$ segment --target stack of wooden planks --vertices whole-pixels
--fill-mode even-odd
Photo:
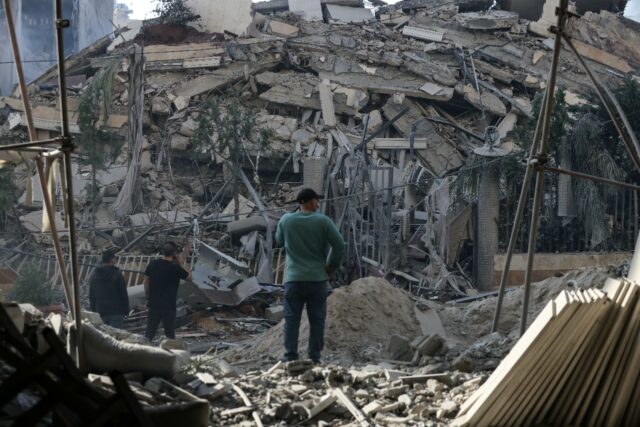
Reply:
[[[640,286],[625,279],[617,280],[609,279],[602,291],[595,289],[564,291],[547,305],[486,382],[464,403],[453,425],[490,426],[521,426],[538,425],[561,426],[573,425],[606,426],[640,426],[640,319]]]

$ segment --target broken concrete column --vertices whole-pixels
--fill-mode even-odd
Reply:
[[[477,226],[476,257],[477,261],[476,272],[476,286],[480,291],[487,291],[493,289],[494,285],[494,257],[498,248],[498,237],[499,193],[499,173],[496,165],[490,165],[482,168],[478,189],[477,204],[478,202],[477,217]]]

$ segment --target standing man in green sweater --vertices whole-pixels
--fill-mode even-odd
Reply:
[[[298,359],[298,341],[300,321],[303,309],[306,305],[309,323],[309,343],[308,354],[314,363],[319,363],[324,343],[324,333],[326,313],[326,303],[328,292],[328,281],[341,262],[345,251],[345,244],[337,228],[327,216],[317,212],[320,196],[312,189],[306,188],[301,190],[296,199],[299,204],[299,211],[286,214],[279,221],[276,232],[276,245],[285,247],[286,259],[284,306],[285,328],[285,360],[289,361]],[[327,264],[328,244],[332,249],[330,260]]]

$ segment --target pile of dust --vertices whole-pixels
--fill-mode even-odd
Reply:
[[[368,277],[353,282],[348,286],[336,289],[328,298],[325,337],[325,353],[335,353],[353,359],[362,359],[362,352],[372,347],[383,348],[392,334],[401,334],[411,339],[420,334],[420,329],[414,314],[414,302],[408,293],[392,285],[384,279]],[[252,339],[249,345],[241,350],[244,358],[259,357],[267,355],[276,358],[283,357],[284,320],[278,325]],[[303,313],[300,330],[299,343],[299,352],[302,357],[306,357],[309,327],[305,312]]]
[[[438,305],[436,308],[447,333],[447,338],[469,345],[491,333],[491,328],[498,297],[491,297],[464,305]],[[560,277],[552,277],[531,285],[529,308],[528,324],[532,323],[546,304],[563,290],[578,289],[594,287],[601,288],[608,277],[618,277],[613,268],[587,268],[569,272]],[[517,338],[519,333],[522,304],[523,288],[519,287],[506,293],[503,302],[498,331],[502,334]]]

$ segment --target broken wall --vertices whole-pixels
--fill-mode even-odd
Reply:
[[[542,253],[535,253],[532,275],[532,282],[536,282],[574,270],[585,268],[600,267],[606,267],[612,265],[619,265],[629,259],[634,254],[627,252],[613,252],[609,253],[564,253],[559,256],[558,254]],[[514,253],[512,259],[509,272],[507,278],[507,286],[518,286],[523,283],[527,264],[527,254],[520,254]],[[493,282],[495,290],[499,285],[501,276],[504,266],[505,258],[505,254],[499,254],[494,256],[494,278]]]
[[[200,20],[194,23],[194,27],[201,27],[203,31],[223,33],[225,30],[235,34],[240,35],[244,34],[253,20],[250,13],[252,1],[248,0],[187,0],[186,3],[192,9],[195,14],[200,15]]]

